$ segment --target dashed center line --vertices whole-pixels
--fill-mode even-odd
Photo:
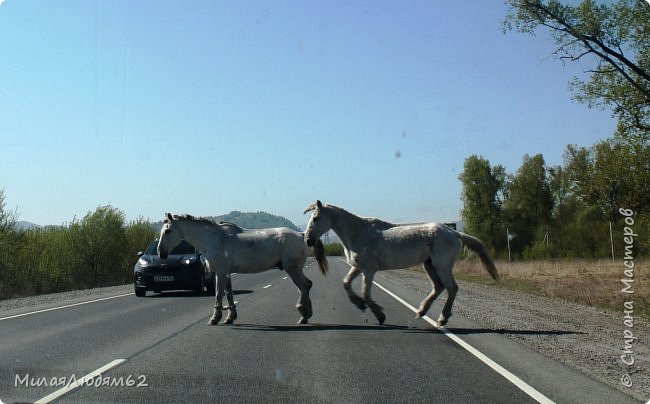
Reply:
[[[272,286],[273,285],[269,284],[265,286],[264,285],[263,289],[266,289]]]

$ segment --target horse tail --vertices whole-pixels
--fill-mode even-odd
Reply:
[[[317,239],[313,247],[314,249],[314,256],[317,261],[322,274],[326,276],[328,269],[328,261],[326,257],[324,245],[320,239]]]
[[[484,266],[494,280],[499,281],[499,276],[496,266],[490,256],[484,243],[479,239],[473,236],[460,232],[458,233],[464,246],[468,248],[477,254],[481,260]]]

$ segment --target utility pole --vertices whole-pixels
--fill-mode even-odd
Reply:
[[[610,220],[609,223],[610,240],[611,250],[612,263],[614,263],[614,248],[613,243],[612,228],[612,224]]]
[[[508,252],[509,262],[511,262],[511,258],[510,241],[511,237],[509,233],[509,229],[507,228],[506,227],[507,242]]]

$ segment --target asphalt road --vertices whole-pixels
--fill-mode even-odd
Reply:
[[[414,313],[403,303],[417,306],[422,297],[379,276],[376,281],[405,302],[376,287],[372,290],[375,300],[384,307],[388,320],[380,327],[370,312],[360,312],[347,299],[340,282],[348,267],[341,261],[330,257],[330,275],[323,277],[312,262],[306,273],[314,282],[312,293],[314,316],[308,325],[296,325],[299,315],[295,307],[299,293],[283,271],[275,270],[253,275],[232,275],[239,317],[234,326],[206,326],[215,299],[211,296],[195,296],[187,292],[170,292],[138,298],[130,294],[44,312],[31,313],[40,307],[0,314],[0,400],[5,403],[55,400],[59,402],[202,402],[221,400],[229,402],[302,402],[306,403],[419,402],[484,402],[521,403],[541,401],[607,403],[635,402],[626,396],[505,338],[495,331],[483,329],[458,316],[453,316],[444,334],[424,320],[413,320]],[[436,318],[441,307],[434,303],[429,316]],[[455,339],[471,346],[462,347]]]

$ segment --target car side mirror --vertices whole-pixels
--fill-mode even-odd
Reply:
[[[139,257],[140,257],[145,254],[144,253],[143,251],[139,251],[136,255]]]

